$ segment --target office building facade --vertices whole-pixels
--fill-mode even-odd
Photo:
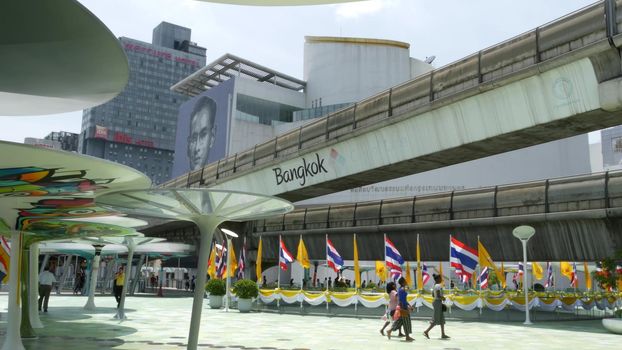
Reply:
[[[604,170],[615,170],[622,169],[622,125],[606,129],[601,131],[601,141],[602,161]]]
[[[79,134],[63,131],[58,132],[52,132],[45,136],[44,139],[53,141],[57,141],[61,144],[61,149],[66,151],[73,152],[78,152],[78,146]]]
[[[124,91],[109,102],[83,111],[82,129],[79,142],[79,152],[130,166],[148,175],[155,184],[160,183],[170,178],[173,160],[178,108],[188,97],[168,89],[175,83],[205,65],[205,49],[190,41],[191,37],[191,29],[163,22],[154,29],[152,43],[148,43],[125,37],[119,39],[127,55],[130,68],[130,78]]]

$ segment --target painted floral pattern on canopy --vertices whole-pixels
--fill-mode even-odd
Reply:
[[[106,185],[112,183],[115,179],[94,179],[86,178],[87,170],[64,170],[60,168],[54,169],[49,169],[32,166],[27,167],[9,168],[0,169],[0,196],[67,196],[91,193],[98,189],[107,188]]]

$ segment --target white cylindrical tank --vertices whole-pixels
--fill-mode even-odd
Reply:
[[[325,106],[334,104],[356,102],[410,79],[411,75],[411,59],[409,55],[409,43],[387,40],[359,38],[306,36],[305,40],[304,55],[304,78],[307,82],[307,107]]]

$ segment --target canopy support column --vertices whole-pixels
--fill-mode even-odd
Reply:
[[[199,228],[201,237],[200,242],[199,255],[195,288],[190,328],[188,342],[187,350],[196,350],[198,345],[198,341],[202,308],[205,291],[205,287],[207,271],[207,266],[213,235],[215,230],[222,221],[220,217],[213,217],[205,216],[197,218],[195,222]]]

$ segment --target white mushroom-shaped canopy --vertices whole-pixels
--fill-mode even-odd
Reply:
[[[55,0],[51,1],[29,0],[3,1],[1,9],[0,31],[3,35],[0,44],[0,115],[20,116],[49,114],[80,110],[104,103],[118,95],[126,86],[129,76],[129,68],[127,59],[119,41],[99,19],[75,0]]]

